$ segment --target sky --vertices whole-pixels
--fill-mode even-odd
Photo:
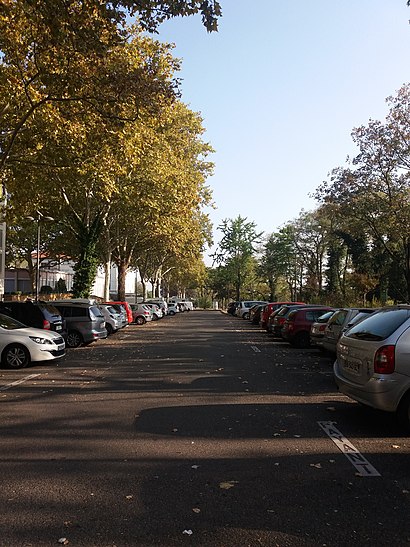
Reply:
[[[218,33],[207,33],[199,17],[180,18],[164,23],[160,28],[158,40],[175,44],[174,55],[182,60],[182,100],[193,110],[201,113],[206,131],[204,138],[216,150],[211,159],[215,164],[214,175],[206,181],[212,190],[216,209],[206,209],[214,226],[215,243],[222,237],[218,227],[224,219],[233,219],[240,215],[255,223],[259,231],[270,234],[297,217],[302,210],[314,210],[318,205],[310,196],[334,168],[345,164],[347,156],[354,156],[356,152],[351,136],[352,129],[375,119],[383,120],[389,110],[385,100],[409,80],[410,11],[405,0],[231,0],[220,0],[223,12]],[[206,254],[205,263],[211,265],[211,260]]]

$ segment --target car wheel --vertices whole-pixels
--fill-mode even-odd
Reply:
[[[67,336],[66,345],[70,348],[76,348],[80,346],[83,342],[83,341],[82,337],[80,333],[76,331],[69,331]]]
[[[152,319],[153,321],[157,321],[159,319],[158,315],[154,314],[153,313]]]
[[[11,344],[5,348],[2,354],[2,364],[8,368],[14,369],[18,369],[25,368],[30,362],[30,356],[29,352],[25,347],[18,344]]]
[[[106,324],[105,326],[108,334],[109,335],[110,335],[114,333],[114,330],[111,324],[107,323]]]
[[[249,313],[247,312],[245,312],[242,316],[243,319],[249,319]]]
[[[168,312],[168,315],[172,316],[175,315],[175,311],[172,311],[172,310]]]
[[[400,425],[408,435],[410,432],[410,392],[408,392],[403,398],[400,403],[397,412],[397,417]]]
[[[142,325],[146,323],[146,321],[144,317],[142,316],[137,316],[135,320],[135,323],[139,325]]]
[[[292,343],[295,347],[302,349],[303,348],[308,348],[310,345],[310,338],[309,333],[305,332],[299,332],[301,333],[297,334]]]

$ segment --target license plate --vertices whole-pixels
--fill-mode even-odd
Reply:
[[[62,326],[58,325],[56,327],[56,331],[58,331],[62,330]]]
[[[350,361],[344,361],[343,368],[351,373],[355,374],[359,374],[360,366],[360,364],[356,362]]]

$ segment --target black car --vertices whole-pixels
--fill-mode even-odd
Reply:
[[[42,301],[29,301],[25,302],[11,301],[4,301],[0,303],[0,313],[13,318],[28,326],[57,332],[65,337],[66,333],[65,326],[65,322],[60,312],[51,303]]]

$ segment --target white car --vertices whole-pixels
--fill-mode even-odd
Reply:
[[[0,345],[1,361],[2,365],[8,368],[17,369],[23,368],[27,366],[32,362],[51,360],[59,358],[65,355],[65,342],[61,335],[51,331],[29,327],[10,317],[0,314]]]
[[[108,304],[101,304],[97,307],[99,307],[105,319],[105,326],[109,335],[116,332],[123,327],[123,320],[121,314],[112,306]]]
[[[171,303],[169,304],[168,305],[168,309],[167,314],[172,316],[179,312],[180,310],[177,304],[173,304]]]

